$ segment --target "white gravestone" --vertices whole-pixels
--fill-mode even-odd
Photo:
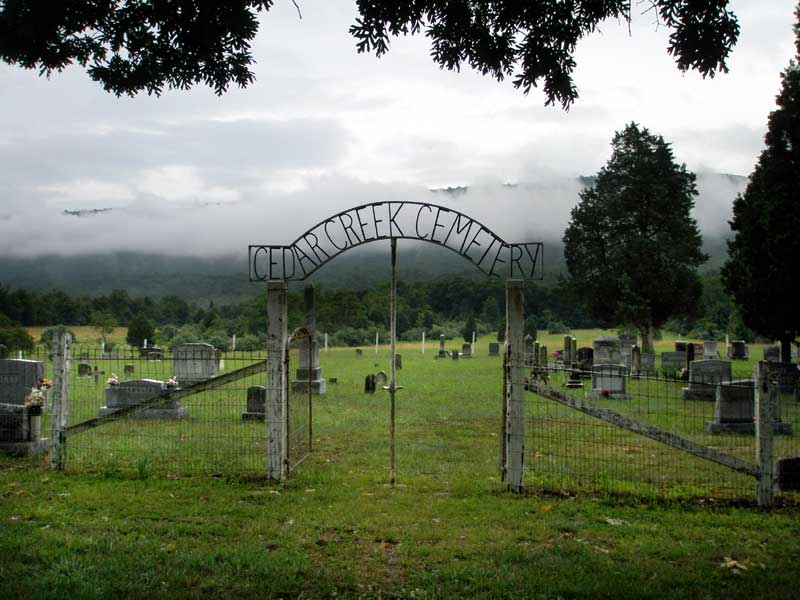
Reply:
[[[693,361],[689,363],[689,378],[688,387],[682,389],[682,400],[705,400],[714,401],[716,394],[716,386],[723,381],[730,381],[732,377],[731,362],[713,359],[709,360]]]
[[[592,368],[592,389],[586,392],[586,398],[593,398],[630,399],[631,397],[626,391],[627,367],[615,364],[595,364]]]
[[[172,351],[173,371],[173,376],[181,386],[186,386],[211,379],[218,369],[218,355],[215,347],[205,343],[189,343],[176,346]]]

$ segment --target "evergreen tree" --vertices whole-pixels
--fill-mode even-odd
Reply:
[[[592,315],[607,327],[630,322],[640,329],[643,352],[652,353],[654,333],[671,315],[692,313],[696,310],[702,290],[695,269],[707,258],[701,251],[701,236],[691,212],[697,193],[694,174],[675,163],[670,145],[661,138],[632,122],[612,139],[612,156],[598,174],[594,185],[583,190],[564,235],[564,252],[572,283],[582,294]]]
[[[769,115],[765,146],[751,175],[747,188],[734,202],[731,226],[734,236],[728,243],[729,256],[722,270],[723,282],[738,304],[745,325],[759,333],[780,341],[782,362],[791,362],[791,343],[800,333],[800,316],[794,291],[800,271],[800,64],[800,6],[796,12],[798,21],[795,26],[797,54],[781,76],[782,88],[776,100],[778,108]]]
[[[476,331],[476,321],[474,316],[470,315],[466,321],[462,334],[465,342],[471,342],[473,333]]]
[[[142,347],[145,339],[153,341],[155,332],[153,324],[142,314],[138,314],[133,317],[128,326],[128,330],[126,340],[129,345],[137,347]]]

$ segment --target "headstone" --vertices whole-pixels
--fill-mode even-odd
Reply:
[[[356,356],[363,356],[363,349],[361,348],[356,348],[355,350]]]
[[[247,409],[242,414],[242,421],[264,421],[267,410],[267,389],[262,385],[251,385],[247,390]]]
[[[630,395],[626,393],[627,367],[615,364],[605,364],[601,365],[595,364],[592,368],[592,389],[586,392],[586,397],[593,398],[630,399]]]
[[[440,358],[439,359],[447,357],[447,352],[445,348],[445,338],[444,334],[440,334],[439,345],[439,350],[436,358]]]
[[[733,340],[731,344],[729,351],[729,358],[733,360],[746,360],[749,358],[749,354],[746,342],[743,340]]]
[[[688,370],[690,365],[695,359],[695,348],[693,344],[690,343],[686,345],[686,357],[685,361],[684,368]]]
[[[563,338],[563,349],[562,360],[565,365],[569,365],[573,362],[572,351],[572,336],[566,334]]]
[[[375,383],[376,387],[382,387],[387,385],[388,379],[386,372],[380,370],[375,376]]]
[[[641,353],[641,366],[640,375],[652,376],[656,375],[657,371],[655,367],[655,354],[645,353]]]
[[[318,343],[312,336],[303,336],[296,343],[299,365],[295,372],[295,380],[291,381],[294,389],[306,389],[310,385],[313,394],[324,394],[326,391],[326,384],[325,379],[321,377],[321,368],[319,364]]]
[[[631,372],[631,367],[630,367],[632,347],[638,343],[638,337],[634,334],[619,334],[620,348],[624,364],[628,365],[629,372]]]
[[[591,371],[594,359],[594,352],[593,348],[587,347],[581,347],[576,350],[578,367],[582,372],[587,373]]]
[[[778,459],[776,469],[778,489],[782,491],[800,491],[800,457],[795,456]]]
[[[772,377],[776,378],[778,382],[779,390],[786,393],[794,392],[800,382],[800,371],[797,364],[791,363],[774,362],[769,364]]]
[[[458,360],[459,358],[459,354],[458,350],[452,350],[451,352],[451,356],[452,360]]]
[[[162,393],[165,389],[164,382],[150,379],[138,379],[140,380],[123,381],[118,384],[108,386],[105,391],[105,406],[100,408],[100,415],[112,414],[120,409],[139,404]],[[142,419],[181,419],[188,415],[188,409],[181,406],[177,400],[166,400],[163,404],[136,412],[130,415],[131,418]]]
[[[673,369],[677,370],[683,368],[686,360],[686,351],[681,352],[675,351],[677,352],[661,352],[661,369]]]
[[[242,420],[252,420],[265,421],[266,399],[266,387],[258,385],[247,388],[246,405],[246,411],[242,413]]]
[[[704,360],[720,358],[719,357],[716,340],[703,340],[703,350],[702,355]]]
[[[78,364],[78,377],[87,377],[92,375],[92,368],[90,364],[82,362]]]
[[[634,345],[631,349],[631,366],[630,371],[632,375],[637,377],[642,374],[641,355],[641,350],[638,345]]]
[[[21,404],[0,403],[0,452],[13,455],[21,456],[44,453],[49,449],[49,440],[40,438],[41,428],[41,411],[32,412],[31,409]]]
[[[677,352],[684,352],[684,354],[687,350],[687,347],[688,341],[676,340],[674,344],[674,351]]]
[[[293,387],[305,389],[310,385],[313,394],[324,394],[326,390],[326,381],[321,375],[321,369],[319,361],[319,344],[316,338],[315,297],[313,284],[307,283],[304,288],[304,306],[305,314],[304,327],[311,334],[300,339],[298,344],[299,350],[299,367],[296,371],[296,379],[293,383]]]
[[[123,370],[123,374],[126,375],[133,375],[135,371],[134,366],[133,364],[125,364]]]
[[[143,347],[139,349],[139,353],[140,357],[149,360],[162,360],[163,356],[163,350],[158,347],[150,346],[152,347]]]
[[[780,360],[780,347],[776,345],[770,345],[763,348],[763,356],[765,361],[778,363]]]
[[[462,349],[461,353],[463,358],[471,358],[472,356],[472,348],[471,344],[467,343],[466,343],[462,345]]]
[[[688,387],[682,389],[682,400],[705,400],[714,401],[716,394],[716,386],[723,381],[730,381],[732,377],[731,362],[715,359],[692,361],[689,366]]]
[[[376,383],[374,374],[368,374],[365,379],[364,389],[364,393],[374,394],[376,390]]]
[[[753,380],[735,380],[721,382],[716,386],[715,395],[715,419],[707,424],[706,429],[711,433],[736,433],[755,434],[755,428],[754,418],[755,412],[755,393]],[[792,435],[792,424],[782,422],[779,416],[773,423],[773,433],[777,435]],[[780,409],[778,405],[778,415],[780,415]]]
[[[489,345],[489,356],[499,356],[499,352],[500,344],[497,342],[490,342]]]
[[[326,379],[329,384],[337,384],[338,382],[338,378],[334,377],[330,377]]]
[[[0,403],[7,404],[23,405],[25,397],[30,393],[32,387],[36,386],[44,376],[44,362],[25,359],[0,359]]]
[[[204,343],[189,343],[176,346],[172,351],[173,376],[178,382],[180,386],[186,386],[211,379],[218,368],[218,357],[216,349],[212,345]]]
[[[618,337],[602,337],[593,340],[593,358],[594,364],[600,365],[613,364],[623,364],[623,357],[621,349],[620,341]]]
[[[400,354],[395,354],[395,369],[398,370],[402,370],[402,355]]]

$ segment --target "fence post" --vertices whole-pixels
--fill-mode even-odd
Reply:
[[[286,281],[268,281],[267,294],[268,332],[267,359],[266,437],[266,469],[268,478],[277,481],[285,479],[287,472],[287,451],[286,428],[287,404],[287,383],[285,359],[287,341],[288,301],[288,285]]]
[[[66,427],[69,407],[70,369],[71,363],[69,354],[71,337],[69,333],[62,331],[55,337],[51,347],[53,364],[52,410],[50,462],[51,468],[60,471],[64,469],[66,461],[66,438],[63,431]]]
[[[506,460],[508,489],[518,493],[523,491],[524,454],[525,424],[524,419],[524,313],[523,280],[507,280],[506,288],[507,334],[509,356],[507,394]]]
[[[757,494],[757,501],[759,506],[769,507],[773,504],[774,474],[774,458],[773,441],[775,413],[777,409],[779,388],[774,382],[770,381],[769,364],[765,361],[760,361],[754,365],[755,420],[756,440],[756,462],[759,472]]]

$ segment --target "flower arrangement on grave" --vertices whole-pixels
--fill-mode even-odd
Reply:
[[[107,385],[111,386],[115,386],[119,385],[119,380],[118,376],[114,373],[112,373],[110,377],[109,377],[107,381]]]
[[[173,388],[178,387],[178,382],[173,375],[172,377],[171,377],[165,381],[165,386],[168,388]]]
[[[44,391],[38,387],[34,386],[24,400],[24,405],[30,415],[41,415],[42,413],[43,407],[46,401],[46,396]]]

